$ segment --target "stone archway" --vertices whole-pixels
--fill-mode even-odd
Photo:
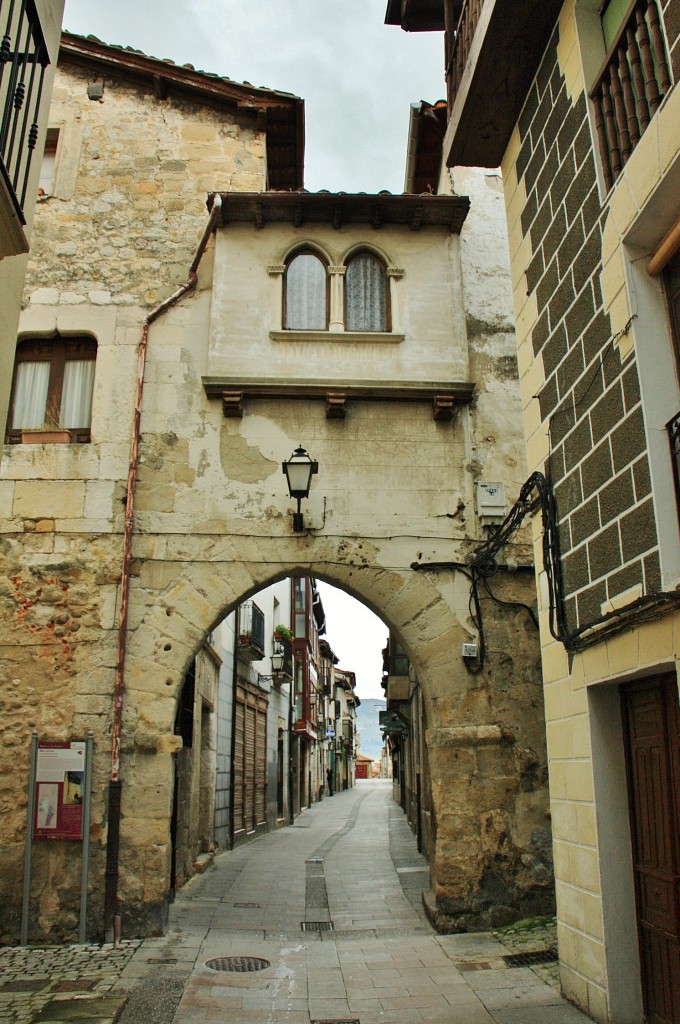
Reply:
[[[524,750],[526,741],[520,736],[523,700],[513,723],[495,706],[487,684],[468,674],[455,654],[467,637],[468,591],[466,580],[450,571],[432,573],[405,568],[391,569],[370,560],[370,544],[314,538],[273,538],[240,544],[236,538],[190,538],[167,539],[163,559],[157,558],[152,543],[138,540],[139,574],[132,598],[136,624],[129,637],[123,745],[123,818],[121,824],[121,909],[130,931],[147,932],[161,928],[165,919],[169,881],[169,784],[175,739],[172,732],[178,690],[188,664],[209,630],[240,602],[278,578],[302,572],[338,586],[371,608],[398,634],[419,676],[429,727],[425,736],[430,770],[435,830],[430,872],[436,900],[434,912],[440,924],[466,927],[489,923],[488,906],[503,907],[496,919],[519,912],[505,883],[500,883],[498,870],[489,875],[489,859],[510,844],[509,832],[530,834],[545,811],[546,792],[539,786],[524,801],[525,821],[520,825],[513,820],[523,785],[517,777],[517,740]],[[538,888],[535,879],[517,887],[528,901]],[[527,858],[529,842],[520,851]]]

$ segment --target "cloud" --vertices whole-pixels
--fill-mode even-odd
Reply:
[[[153,56],[172,59],[179,64],[191,63],[200,70],[302,96],[306,106],[306,186],[314,191],[324,187],[334,191],[402,191],[410,104],[424,98],[435,101],[443,94],[443,36],[439,34],[407,34],[383,23],[387,0],[197,0],[179,0],[163,7],[162,17],[149,5],[141,5],[135,0],[120,0],[114,5],[102,0],[67,0],[63,27],[78,34],[98,36],[104,42],[133,47]]]

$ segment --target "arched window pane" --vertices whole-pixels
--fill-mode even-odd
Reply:
[[[386,277],[384,267],[378,259],[367,253],[362,253],[351,260],[348,266],[345,279],[346,293],[346,330],[351,331],[387,331]]]
[[[288,266],[286,274],[286,329],[303,330],[325,330],[327,325],[327,280],[325,266],[319,258],[310,253],[302,253],[294,258]]]

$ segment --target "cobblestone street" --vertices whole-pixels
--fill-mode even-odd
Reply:
[[[428,880],[427,862],[418,853],[401,809],[392,802],[390,782],[366,782],[311,807],[290,827],[267,835],[217,858],[212,869],[188,883],[172,906],[169,933],[162,938],[122,942],[120,946],[76,946],[45,950],[12,948],[0,952],[0,1020],[5,1024],[78,1020],[84,1024],[194,1024],[220,1021],[304,1024],[321,1021],[396,1024],[425,1021],[462,1024],[574,1024],[588,1020],[559,995],[555,963],[515,966],[507,955],[533,953],[538,961],[547,959],[554,937],[551,921],[511,927],[495,934],[436,935],[426,920],[419,897]]]

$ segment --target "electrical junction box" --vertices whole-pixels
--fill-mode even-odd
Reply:
[[[461,654],[463,658],[476,658],[478,655],[478,647],[477,643],[473,642],[469,642],[467,643],[463,643],[461,647]]]
[[[477,481],[477,513],[483,525],[501,523],[506,516],[506,504],[504,490],[504,484],[500,482],[487,482]]]

